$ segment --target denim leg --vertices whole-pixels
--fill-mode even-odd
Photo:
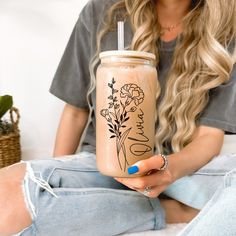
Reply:
[[[216,157],[206,165],[193,174],[182,178],[178,180],[174,183],[168,187],[168,189],[164,191],[164,194],[185,204],[194,208],[198,209],[202,209],[204,206],[211,198],[217,190],[219,188],[224,186],[224,176],[230,171],[236,167],[236,154],[231,154],[229,155],[223,155]]]
[[[110,177],[101,175],[96,168],[94,154],[82,153],[73,158],[56,160],[30,161],[31,174],[26,176],[24,185],[27,204],[33,219],[33,223],[30,227],[18,234],[22,236],[79,236],[100,235],[105,236],[117,235],[123,233],[134,232],[155,229],[160,229],[165,227],[165,218],[163,210],[158,199],[150,199],[139,193],[128,189]]]
[[[199,234],[202,236],[236,236],[236,204],[235,206],[236,200],[236,169],[235,169],[226,174],[224,180],[224,184],[223,188],[219,188],[212,198],[206,205],[195,219],[182,231],[177,235],[182,236],[198,236]]]

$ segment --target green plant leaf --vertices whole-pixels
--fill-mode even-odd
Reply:
[[[10,110],[13,105],[13,101],[12,96],[8,95],[3,95],[5,96],[0,96],[0,119],[4,116],[7,111]]]

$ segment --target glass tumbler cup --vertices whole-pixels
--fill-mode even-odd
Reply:
[[[96,145],[97,167],[102,174],[117,177],[135,177],[139,174],[129,175],[127,171],[128,167],[132,166],[137,161],[149,158],[153,155],[155,130],[156,101],[157,83],[157,72],[155,64],[155,55],[147,52],[131,51],[108,51],[100,53],[101,64],[98,66],[96,77]]]

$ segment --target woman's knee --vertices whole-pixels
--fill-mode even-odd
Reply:
[[[20,164],[13,165],[9,167],[4,168],[0,170],[0,210],[1,208],[0,215],[0,235],[11,235],[18,232],[31,225],[32,221],[30,214],[27,208],[24,196],[23,186],[24,178],[26,171],[26,165],[19,163]]]

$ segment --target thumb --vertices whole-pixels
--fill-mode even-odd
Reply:
[[[134,164],[130,167],[128,169],[128,173],[131,174],[139,173],[140,174],[145,174],[151,171],[152,170],[159,170],[162,166],[163,168],[164,163],[165,163],[162,156],[160,155],[155,155],[147,159],[139,161]]]

